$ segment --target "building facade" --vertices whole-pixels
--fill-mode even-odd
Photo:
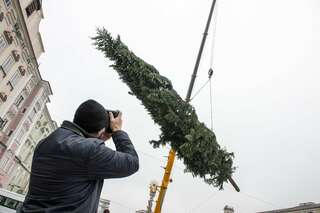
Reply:
[[[43,17],[40,0],[0,0],[0,187],[21,193],[25,192],[27,187],[31,164],[32,154],[37,142],[54,130],[57,126],[51,118],[46,105],[50,101],[48,96],[52,94],[49,82],[43,80],[40,74],[37,60],[44,51],[41,36],[39,32],[39,24]]]
[[[306,203],[301,203],[297,206],[289,208],[273,210],[269,211],[258,212],[261,213],[320,213],[320,203],[308,202]]]

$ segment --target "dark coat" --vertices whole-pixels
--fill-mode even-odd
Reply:
[[[39,143],[36,148],[34,153],[30,179],[29,191],[21,208],[16,212],[23,213],[31,212],[34,213],[95,213],[97,210],[104,179],[125,177],[133,174],[138,171],[139,165],[138,156],[130,139],[125,131],[117,131],[112,136],[117,151],[115,151],[105,146],[104,142],[98,139],[85,137],[86,135],[85,131],[75,124],[67,121],[64,121],[61,127]]]

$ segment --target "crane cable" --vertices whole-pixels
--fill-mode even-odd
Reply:
[[[210,64],[208,74],[208,79],[195,93],[190,100],[190,102],[206,87],[209,82],[210,90],[210,95],[209,93],[210,99],[210,109],[211,127],[211,131],[213,131],[213,103],[212,84],[213,67],[214,57],[215,41],[217,24],[218,10],[218,1],[217,0],[213,17],[213,25],[214,25],[212,29],[212,38],[210,52]]]
[[[213,103],[212,92],[212,86],[211,77],[213,73],[213,71],[211,67],[209,70],[209,74],[210,78],[209,76],[210,88],[210,110],[211,126],[211,131],[213,131],[213,105],[212,101]]]

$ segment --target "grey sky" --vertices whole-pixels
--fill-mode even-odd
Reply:
[[[173,182],[169,187],[162,212],[177,213],[194,212],[221,212],[225,204],[233,206],[238,213],[246,213],[291,206],[308,201],[320,202],[319,137],[320,106],[319,83],[320,27],[320,2],[316,0],[218,0],[217,7],[214,61],[213,91],[214,95],[214,129],[220,144],[235,153],[235,164],[238,168],[234,176],[243,192],[237,194],[228,183],[223,192],[206,185],[203,181],[183,172],[183,164],[177,160],[173,173]],[[210,6],[211,0],[201,1],[179,0],[140,0],[136,1],[122,0],[94,1],[71,0],[67,1],[43,1],[45,19],[41,23],[41,31],[46,52],[39,61],[43,78],[50,81],[54,94],[51,98],[50,111],[54,119],[59,123],[65,119],[71,119],[78,104],[89,98],[94,98],[103,103],[106,107],[120,109],[124,112],[125,122],[124,128],[128,131],[139,153],[141,165],[139,173],[129,178],[106,181],[102,196],[112,200],[111,208],[112,212],[125,213],[144,208],[147,203],[149,182],[154,179],[161,181],[166,160],[163,156],[168,154],[168,147],[155,150],[148,144],[149,140],[158,138],[159,131],[140,103],[135,97],[128,95],[128,87],[118,79],[116,72],[108,68],[109,64],[100,52],[95,50],[89,37],[95,35],[95,26],[104,26],[114,35],[120,34],[124,42],[139,56],[154,66],[164,75],[171,79],[176,90],[185,97]],[[209,87],[206,87],[192,103],[196,108],[200,119],[210,127]],[[206,80],[210,62],[212,31],[210,31],[195,87],[199,88]]]

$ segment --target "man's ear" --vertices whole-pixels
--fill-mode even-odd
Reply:
[[[111,138],[112,136],[112,134],[104,132],[102,132],[99,136],[98,138],[104,141],[105,141]]]
[[[111,133],[107,133],[105,130],[105,128],[101,129],[97,134],[97,138],[101,139],[101,140],[105,141],[111,138],[112,136],[112,134]]]
[[[99,136],[105,133],[105,128],[101,129],[100,131],[98,131],[97,135]]]

